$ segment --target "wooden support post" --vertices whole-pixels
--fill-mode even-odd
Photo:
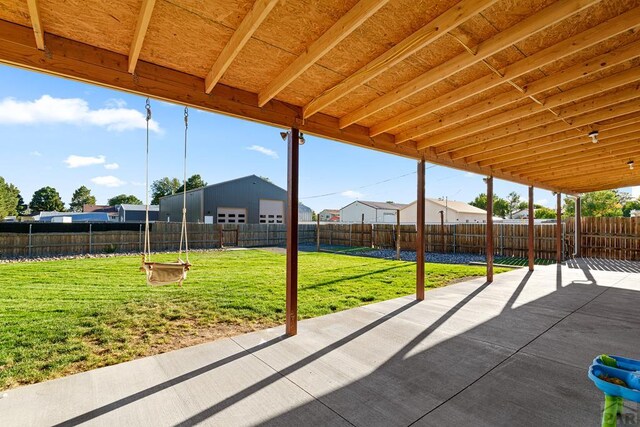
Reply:
[[[494,251],[493,232],[493,176],[486,177],[487,189],[487,208],[486,241],[486,261],[487,267],[486,276],[489,283],[493,282],[493,255]]]
[[[556,213],[556,258],[557,264],[561,264],[562,260],[562,247],[563,243],[562,234],[563,230],[562,229],[562,216],[561,193],[557,192],[556,195],[557,208]]]
[[[574,225],[575,230],[574,239],[575,239],[574,244],[574,257],[581,257],[581,198],[576,196],[575,205],[575,227]]]
[[[416,242],[416,300],[424,300],[425,284],[425,242],[424,238],[425,224],[425,161],[422,159],[418,161],[417,170],[417,216],[416,229],[417,233]]]
[[[317,217],[317,221],[316,236],[316,242],[317,252],[320,252],[320,218],[318,213]]]
[[[444,211],[440,210],[442,211],[439,211],[440,215],[441,229],[440,228],[441,234],[441,239],[442,249],[442,253],[445,253],[446,251],[445,242],[445,238],[444,219]]]
[[[401,239],[401,232],[400,211],[398,208],[397,212],[396,231],[396,259],[400,261],[401,245],[400,241]]]
[[[298,197],[299,171],[299,130],[293,127],[288,135],[288,165],[287,188],[288,197],[287,216],[286,275],[286,334],[292,336],[297,334],[297,302],[298,280],[298,206],[299,202]]]
[[[534,271],[535,252],[534,251],[534,233],[535,229],[534,220],[535,215],[534,204],[534,187],[529,185],[528,204],[528,261],[529,271]]]

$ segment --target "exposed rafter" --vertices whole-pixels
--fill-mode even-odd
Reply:
[[[538,147],[561,142],[579,137],[584,138],[586,132],[573,128],[569,129],[557,123],[514,134],[501,138],[463,148],[450,153],[457,158],[463,158],[468,163],[478,163],[488,165],[494,164],[491,160],[498,159],[505,154],[524,152]],[[631,115],[618,115],[609,123],[592,115],[593,122],[586,130],[609,130],[640,123],[640,112],[632,112]]]
[[[402,85],[362,107],[347,114],[340,119],[340,127],[344,128],[369,116],[441,81],[464,69],[473,65],[526,38],[588,7],[598,0],[562,0],[552,4],[548,7],[478,45],[475,56],[469,56],[467,52],[463,52],[452,59],[432,69],[420,76]]]
[[[44,37],[44,32],[41,21],[39,9],[38,0],[27,0],[28,7],[30,19],[32,24],[33,32],[35,37],[36,45],[39,50],[45,50]]]
[[[396,142],[401,143],[456,124],[479,115],[484,114],[556,87],[640,56],[640,40],[573,66],[552,75],[542,78],[523,87],[523,92],[509,91],[439,118],[406,130],[396,135]],[[568,56],[619,33],[628,29],[628,22],[620,26],[611,26],[608,21],[605,25],[596,27],[585,34],[580,34],[549,48],[559,51],[559,58]],[[433,113],[454,103],[452,99],[445,94],[421,106],[372,127],[371,135],[377,135],[388,130]],[[507,67],[503,73],[512,79],[527,73],[547,64],[550,58],[542,51]],[[505,78],[492,74],[454,91],[460,94],[455,99],[463,100],[504,83]]]
[[[519,120],[513,123],[494,128],[486,132],[480,133],[473,136],[442,145],[435,148],[438,154],[446,153],[506,136],[510,134],[537,128],[543,134],[539,135],[556,133],[563,130],[574,129],[589,125],[595,121],[603,120],[616,117],[636,111],[640,105],[640,90],[636,86],[622,90],[560,109],[557,116],[544,112],[535,116]],[[418,143],[419,150],[423,146],[429,146],[429,141]],[[455,158],[460,158],[457,154]]]
[[[135,31],[129,54],[128,63],[128,72],[134,74],[139,56],[151,17],[155,4],[156,0],[143,0],[141,9],[139,14]]]
[[[258,98],[258,105],[262,107],[279,93],[306,70],[366,21],[370,17],[386,4],[390,0],[361,0],[344,15],[328,30],[314,42],[284,70],[259,93]]]
[[[205,79],[205,91],[208,95],[224,74],[232,62],[252,36],[257,29],[275,6],[279,0],[256,0],[252,8],[247,14],[221,52],[215,62]]]
[[[544,99],[541,103],[532,102],[521,107],[494,115],[488,118],[469,123],[442,133],[425,137],[425,141],[418,144],[419,149],[423,149],[429,146],[437,146],[493,128],[517,120],[521,120],[529,116],[570,103],[575,102],[587,97],[604,93],[614,89],[640,80],[640,68],[632,68],[596,81],[592,81],[567,91],[556,94]],[[574,112],[578,114],[585,113],[594,108],[590,103],[585,102],[583,109],[573,108],[575,109],[565,108],[556,112],[552,110],[548,112],[548,122],[571,117]],[[636,88],[631,88],[629,96],[633,97],[633,92],[638,92]],[[595,108],[606,106],[601,103]],[[523,126],[522,130],[528,129]]]
[[[528,149],[516,151],[508,155],[504,154],[491,159],[478,162],[468,161],[466,157],[464,162],[471,163],[477,163],[482,166],[489,166],[496,169],[509,169],[546,159],[550,159],[556,156],[566,154],[575,154],[578,149],[593,147],[593,143],[585,133],[577,137],[566,139],[559,138],[555,140],[553,135],[548,137],[543,137],[548,140],[541,143],[537,142]],[[640,123],[633,125],[628,125],[606,131],[601,131],[599,136],[600,144],[604,145],[613,144],[628,140],[630,134],[635,136],[640,130]]]
[[[498,0],[462,0],[417,31],[354,73],[338,84],[332,87],[306,105],[303,109],[303,117],[307,118],[350,93],[358,87],[366,83],[425,47],[450,31],[495,3]]]

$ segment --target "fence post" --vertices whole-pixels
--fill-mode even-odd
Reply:
[[[32,254],[32,224],[29,224],[28,246],[28,257],[31,258]]]
[[[503,223],[501,223],[499,228],[500,232],[500,253],[504,258],[504,229],[505,224]]]
[[[457,224],[454,224],[453,227],[453,240],[452,244],[453,248],[453,253],[456,254],[456,240]]]
[[[92,225],[93,224],[89,223],[89,254],[92,254]]]
[[[352,223],[350,223],[349,226],[349,247],[352,247]]]
[[[143,250],[142,247],[142,224],[140,224],[139,227],[139,251],[141,254]]]
[[[320,220],[319,215],[317,215],[316,230],[316,248],[317,252],[320,252],[320,240],[321,236],[320,231],[321,233],[320,226]]]
[[[401,246],[401,242],[400,244],[401,238],[400,211],[398,208],[397,212],[396,233],[396,259],[400,261]]]

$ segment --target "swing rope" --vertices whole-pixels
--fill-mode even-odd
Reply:
[[[184,135],[184,160],[183,202],[180,244],[178,258],[177,262],[151,262],[149,207],[149,125],[152,116],[149,98],[146,99],[146,161],[145,165],[146,173],[146,184],[145,235],[143,261],[141,268],[146,274],[148,284],[154,286],[166,285],[173,283],[178,283],[181,287],[191,266],[189,262],[187,228],[186,214],[187,166],[187,146],[188,124],[188,108],[185,106],[184,113],[185,130]],[[185,261],[181,260],[184,244]]]
[[[184,134],[184,148],[183,171],[183,201],[182,218],[181,233],[179,253],[179,260],[181,259],[183,243],[184,240],[185,256],[185,260],[187,264],[189,264],[188,249],[187,224],[186,217],[186,203],[187,181],[187,147],[188,125],[188,107],[184,107],[184,121],[185,125]]]
[[[144,252],[144,262],[151,262],[149,219],[149,124],[152,115],[149,98],[147,98],[145,107],[146,109],[146,161],[145,166],[146,172],[145,191],[146,189],[145,202],[146,206],[145,219]]]

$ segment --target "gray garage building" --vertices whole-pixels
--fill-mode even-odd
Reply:
[[[284,224],[287,204],[287,192],[280,187],[256,175],[251,175],[193,190],[187,191],[187,221],[205,223],[250,223],[254,224],[263,223]],[[160,209],[159,220],[177,222],[181,220],[182,213],[183,197],[182,192],[174,195],[164,197],[160,199]]]

